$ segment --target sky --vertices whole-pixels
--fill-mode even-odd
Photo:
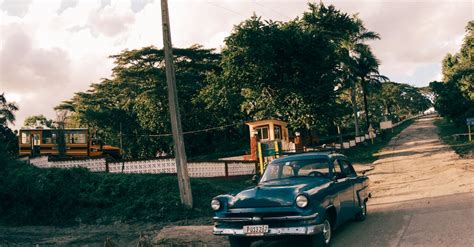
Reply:
[[[42,114],[55,119],[54,107],[73,96],[75,92],[88,90],[90,84],[111,76],[113,61],[108,57],[125,49],[138,49],[145,46],[154,45],[161,48],[163,44],[161,24],[160,0],[0,0],[0,93],[5,93],[7,100],[16,102],[20,108],[14,129],[21,128],[25,117]],[[441,61],[446,54],[457,52],[461,46],[467,22],[474,19],[474,2],[468,0],[325,0],[325,4],[333,4],[338,8],[350,14],[358,13],[367,28],[380,34],[382,39],[370,42],[374,53],[381,62],[380,72],[392,80],[417,86],[427,86],[431,80],[441,80]],[[169,0],[172,41],[174,47],[188,47],[194,44],[200,44],[207,48],[222,49],[224,38],[229,35],[235,25],[248,18],[254,13],[264,19],[286,21],[301,15],[307,8],[307,0]]]

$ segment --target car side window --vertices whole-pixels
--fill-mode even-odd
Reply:
[[[333,162],[333,172],[337,179],[338,177],[338,179],[346,177],[344,173],[341,170],[340,164],[339,163],[337,159],[336,158]]]
[[[339,160],[339,162],[341,166],[343,173],[348,177],[355,177],[357,176],[353,168],[347,161],[343,160]]]

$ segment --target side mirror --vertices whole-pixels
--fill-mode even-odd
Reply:
[[[260,178],[261,177],[257,174],[255,174],[252,178],[252,182],[256,184],[259,182]]]

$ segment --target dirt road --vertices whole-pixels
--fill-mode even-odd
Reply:
[[[473,227],[474,207],[474,159],[462,159],[448,146],[441,142],[437,134],[437,128],[433,123],[435,116],[420,118],[390,141],[388,146],[378,153],[378,160],[373,164],[374,168],[366,174],[370,177],[373,197],[369,202],[369,215],[367,221],[360,223],[350,222],[337,231],[333,240],[333,246],[472,246],[474,240],[470,233]],[[195,246],[228,246],[226,239],[222,237],[217,237],[210,234],[212,226],[188,226],[186,227],[169,227],[162,230],[156,238],[169,243],[191,243]],[[262,247],[291,246],[296,244],[292,240],[275,242],[258,242],[253,245]]]
[[[374,169],[367,173],[371,181],[371,188],[373,197],[369,205],[377,205],[402,201],[440,196],[466,192],[474,192],[474,159],[462,159],[448,146],[441,142],[437,134],[437,129],[433,122],[436,117],[424,117],[416,121],[397,136],[391,140],[388,146],[378,153],[378,159],[374,164]]]

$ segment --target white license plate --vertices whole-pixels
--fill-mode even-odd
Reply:
[[[268,232],[268,225],[247,225],[243,227],[243,233],[246,235],[251,235],[256,236],[263,235]]]

